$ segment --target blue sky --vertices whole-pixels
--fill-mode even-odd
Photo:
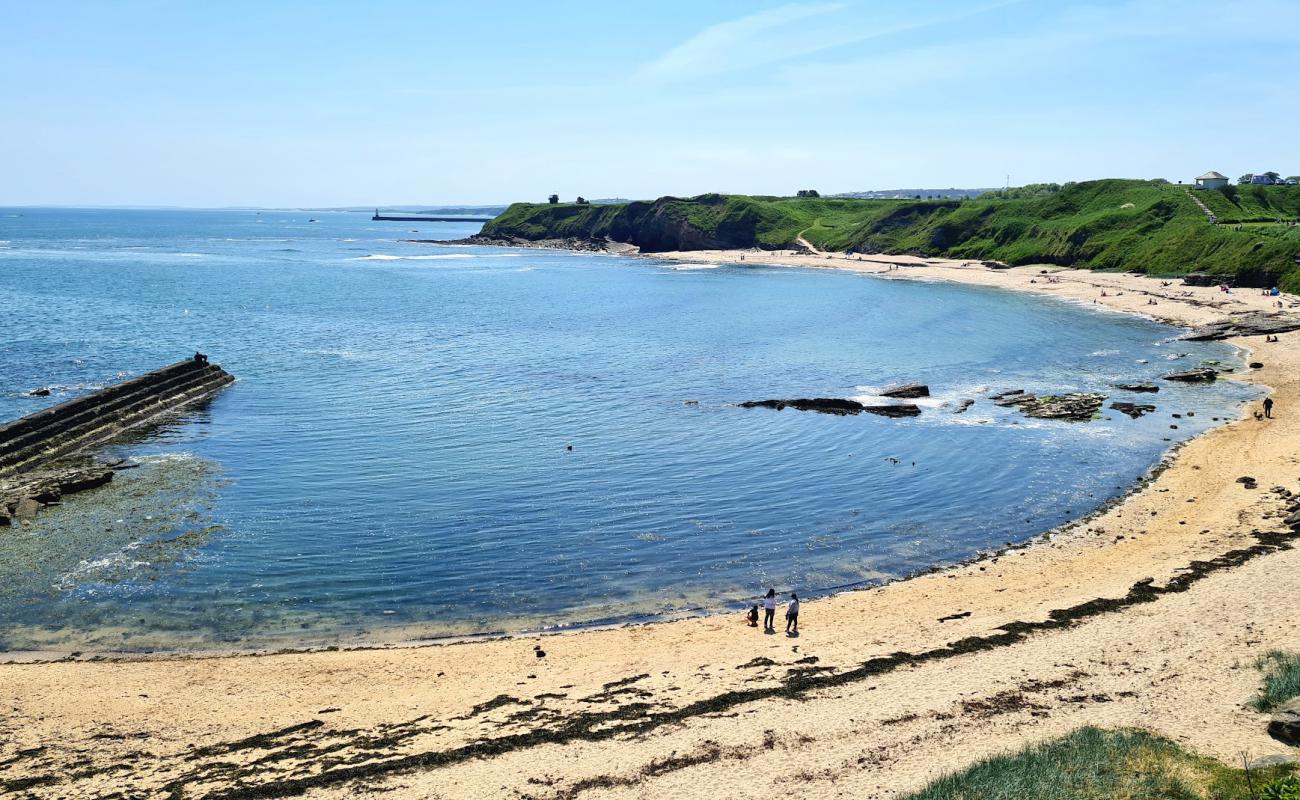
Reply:
[[[786,194],[810,186],[824,193],[878,188],[980,186],[1117,176],[1189,179],[1211,168],[1231,175],[1271,169],[1300,175],[1300,3],[1295,0],[1096,0],[801,2],[490,2],[93,2],[24,3],[0,0],[0,204],[111,204],[315,206],[390,203],[489,203],[563,195],[643,197],[716,191]]]

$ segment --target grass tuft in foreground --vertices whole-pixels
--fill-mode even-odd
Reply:
[[[960,773],[943,777],[916,793],[907,796],[907,800],[1094,800],[1248,800],[1265,796],[1264,791],[1284,790],[1292,769],[1286,766],[1251,771],[1248,780],[1246,770],[1229,767],[1215,760],[1191,754],[1168,740],[1140,730],[1105,730],[1086,726],[1064,737],[1019,752],[987,759]]]
[[[1252,702],[1252,707],[1262,712],[1272,711],[1290,699],[1300,696],[1300,653],[1290,653],[1276,650],[1268,653],[1259,660],[1256,665],[1264,674],[1264,679],[1260,694]]]

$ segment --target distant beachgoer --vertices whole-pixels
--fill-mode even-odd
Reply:
[[[1274,400],[1270,397],[1264,399],[1263,404],[1265,418],[1272,418],[1272,411],[1274,404]]]
[[[198,364],[206,365],[208,362],[208,357],[200,352],[195,352],[193,357],[193,361]]]
[[[746,616],[748,623],[750,627],[757,627],[759,615],[758,605],[755,604],[751,606]]]
[[[764,630],[774,630],[774,620],[776,605],[776,594],[774,588],[770,588],[764,599]]]
[[[791,599],[786,611],[786,630],[787,634],[791,633],[793,627],[793,632],[797,634],[798,630],[799,600],[796,593],[791,592],[790,597]]]

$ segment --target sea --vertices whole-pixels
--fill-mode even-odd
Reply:
[[[1160,381],[1163,373],[1205,364],[1239,368],[1240,354],[1227,344],[1183,342],[1173,327],[1088,306],[1001,290],[764,265],[753,255],[743,263],[681,264],[645,257],[409,242],[468,237],[478,223],[376,222],[367,213],[283,210],[141,210],[6,208],[0,212],[0,416],[3,422],[201,352],[238,378],[216,397],[106,446],[102,456],[134,463],[107,487],[70,497],[26,526],[0,529],[0,651],[202,652],[355,645],[635,622],[743,610],[769,587],[810,598],[896,579],[1035,538],[1124,494],[1181,442],[1238,416],[1257,391],[1236,381],[1190,386]],[[1138,420],[1108,409],[1091,422],[1035,420],[988,399],[1007,388],[1050,394],[1089,390],[1158,407]],[[928,383],[920,417],[905,419],[738,407],[745,400],[806,397],[874,398],[888,384]],[[1158,395],[1131,395],[1110,383],[1158,381]],[[803,626],[817,626],[814,601],[805,606]]]

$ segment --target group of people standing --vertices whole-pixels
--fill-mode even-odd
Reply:
[[[778,602],[777,595],[774,589],[770,588],[762,600],[764,622],[763,626],[765,632],[775,632],[775,614]],[[786,633],[797,635],[800,602],[796,593],[792,592],[789,595],[790,601],[786,608]],[[750,627],[758,627],[759,605],[755,604],[751,607],[746,616]]]

